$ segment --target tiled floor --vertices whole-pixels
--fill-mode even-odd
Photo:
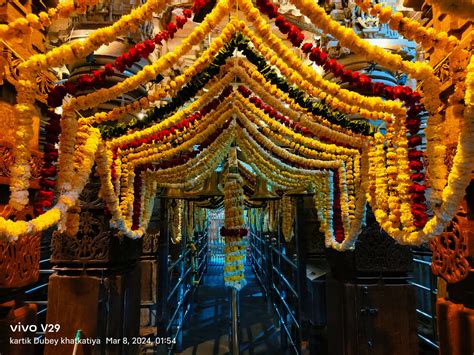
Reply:
[[[183,339],[185,350],[181,354],[212,355],[229,354],[228,336],[230,324],[229,311],[230,289],[224,286],[222,273],[223,265],[210,264],[204,278],[204,282],[199,288],[194,311],[190,321],[190,327],[185,331]],[[267,305],[255,278],[249,267],[246,271],[247,285],[240,293],[240,325],[241,354],[255,355],[266,354],[280,354],[279,348],[278,333],[273,326],[272,317],[267,311]]]

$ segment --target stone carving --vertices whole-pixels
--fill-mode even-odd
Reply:
[[[81,218],[79,230],[76,236],[69,237],[56,231],[54,232],[52,238],[52,249],[53,247],[52,259],[56,261],[64,261],[68,260],[73,261],[100,261],[106,259],[108,255],[109,239],[113,237],[113,233],[106,227],[106,222],[103,216],[96,217],[89,211],[81,212]]]
[[[444,232],[439,236],[433,239],[430,243],[430,247],[433,253],[431,268],[433,274],[438,275],[450,283],[455,283],[465,279],[469,274],[472,269],[467,259],[468,255],[468,247],[467,243],[470,238],[474,238],[474,221],[467,218],[468,214],[467,202],[465,198],[458,212]]]

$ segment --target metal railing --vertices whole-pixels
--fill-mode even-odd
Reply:
[[[194,240],[188,243],[183,239],[180,246],[181,252],[175,260],[168,259],[168,276],[167,285],[169,291],[166,296],[166,300],[167,314],[170,315],[164,328],[166,335],[173,339],[172,344],[169,344],[168,353],[171,354],[175,351],[182,351],[183,341],[183,331],[189,318],[192,308],[193,301],[196,290],[200,283],[206,268],[208,259],[208,237],[207,233],[195,233]]]
[[[413,249],[413,259],[414,265],[413,278],[409,282],[415,289],[417,302],[416,309],[418,324],[418,338],[426,345],[434,350],[439,350],[437,329],[436,306],[437,290],[436,277],[431,272],[431,252],[426,249]]]
[[[298,263],[295,257],[295,262],[286,255],[287,250],[286,245],[282,240],[281,236],[275,236],[271,241],[269,248],[270,252],[272,304],[279,321],[280,328],[284,331],[280,333],[281,345],[283,349],[290,347],[293,349],[295,354],[300,354],[301,350],[300,346],[301,342],[301,327],[299,310],[300,306],[299,304],[300,300],[298,286],[296,282],[298,271]]]
[[[297,283],[299,270],[299,264],[297,260],[289,257],[287,254],[286,244],[277,233],[265,234],[258,231],[252,230],[250,234],[250,244],[251,248],[250,253],[251,266],[254,273],[266,296],[269,309],[277,319],[280,330],[281,345],[282,349],[292,349],[293,353],[300,354],[302,349],[300,347],[301,341],[300,296],[299,288]]]

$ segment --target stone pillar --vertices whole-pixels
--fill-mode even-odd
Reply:
[[[77,331],[81,329],[80,338],[90,342],[87,344],[80,344],[77,349],[77,354],[103,353],[108,354],[134,354],[138,352],[138,344],[126,345],[122,339],[139,335],[140,303],[140,267],[138,261],[140,255],[142,241],[119,236],[109,228],[109,216],[105,215],[103,202],[98,198],[99,184],[89,183],[80,196],[80,224],[78,233],[72,236],[62,235],[57,232],[53,233],[51,262],[57,272],[51,276],[49,282],[47,323],[60,325],[59,332],[46,334],[46,340],[60,339],[58,345],[46,345],[44,354],[49,355],[72,353],[74,345],[69,342],[61,342],[62,338],[73,339],[78,335]],[[120,340],[119,342],[107,341],[107,337]],[[89,343],[95,340],[95,346]]]
[[[336,355],[352,355],[379,354],[396,355],[400,354],[413,355],[418,354],[418,348],[415,292],[412,286],[407,283],[409,273],[412,269],[412,255],[409,247],[396,244],[394,240],[384,233],[376,222],[372,220],[360,235],[354,251],[341,252],[326,250],[331,269],[327,284],[327,324],[329,353]]]

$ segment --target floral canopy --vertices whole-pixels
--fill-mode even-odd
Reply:
[[[292,0],[292,4],[316,26],[337,39],[342,46],[390,70],[406,73],[420,83],[419,90],[373,82],[368,76],[346,69],[322,49],[306,39],[302,31],[279,14],[278,7],[267,0],[258,0],[255,7],[251,0],[219,0],[209,14],[180,44],[134,75],[111,87],[100,86],[115,71],[122,72],[174,36],[206,2],[196,1],[192,10],[187,9],[156,36],[136,45],[113,62],[75,81],[56,86],[49,94],[47,140],[39,201],[35,205],[36,217],[30,221],[13,221],[0,218],[0,237],[10,242],[25,234],[40,232],[56,224],[61,231],[74,230],[74,220],[68,212],[76,203],[94,167],[101,181],[101,194],[111,214],[111,226],[131,238],[140,238],[147,228],[158,186],[189,189],[202,183],[227,156],[237,166],[235,149],[241,151],[254,172],[279,189],[310,188],[315,191],[314,201],[328,246],[340,250],[352,249],[360,231],[366,204],[370,205],[380,226],[400,243],[418,245],[441,233],[456,212],[474,167],[474,120],[473,111],[474,61],[465,50],[457,50],[458,40],[446,33],[428,29],[389,8],[359,0],[360,7],[424,48],[442,48],[468,63],[465,78],[459,79],[449,101],[453,105],[465,104],[459,112],[460,134],[452,168],[448,171],[444,162],[447,149],[441,136],[445,127],[443,114],[439,112],[441,87],[432,67],[428,63],[407,61],[362,39],[352,30],[332,20],[316,2],[308,0]],[[10,190],[10,205],[20,211],[29,201],[30,158],[29,141],[33,135],[32,120],[39,114],[32,99],[37,88],[35,78],[40,72],[85,58],[104,44],[112,43],[118,36],[138,30],[138,26],[166,7],[167,0],[149,0],[111,25],[94,31],[84,40],[72,42],[31,57],[20,65],[17,89],[15,148]],[[168,70],[227,17],[226,25],[197,60],[171,81],[160,85],[146,96],[132,103],[86,117],[79,116],[79,112],[115,98],[157,78]],[[53,20],[87,8],[94,2],[63,2],[55,9],[0,26],[0,34],[7,39],[37,28],[47,27]],[[229,212],[226,228],[240,230],[243,224],[240,195],[242,180],[234,172],[227,175],[225,190]],[[272,31],[272,21],[289,42],[313,62],[340,79],[342,84],[326,81]],[[123,121],[125,114],[147,110],[144,120]],[[427,152],[422,151],[421,117],[428,114],[425,131]],[[156,107],[154,102],[168,97],[167,104]],[[371,122],[383,122],[384,130],[377,130]],[[62,114],[58,116],[53,109],[62,105]],[[76,92],[95,88],[82,96]],[[424,166],[423,154],[427,156],[428,166]],[[359,94],[360,88],[372,96]]]

